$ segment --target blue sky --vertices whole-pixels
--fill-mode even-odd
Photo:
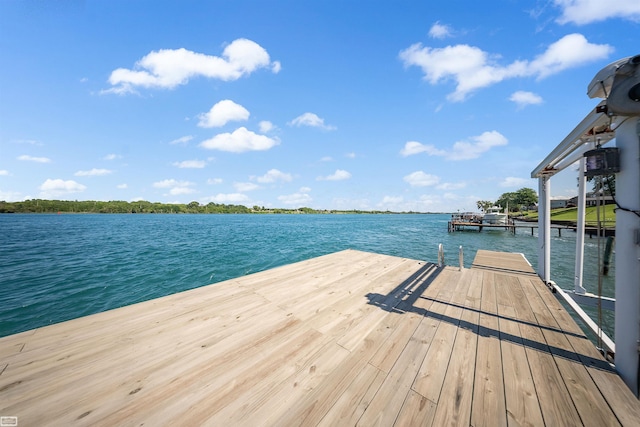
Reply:
[[[610,0],[372,1],[88,1],[3,0],[0,11],[0,200],[16,201],[34,198],[77,200],[145,200],[170,203],[208,202],[293,208],[437,211],[476,210],[476,200],[495,200],[505,192],[538,185],[529,173],[599,101],[586,97],[587,84],[601,68],[618,59],[639,53],[640,3],[636,0]],[[575,175],[562,173],[552,183],[553,196],[576,195]]]

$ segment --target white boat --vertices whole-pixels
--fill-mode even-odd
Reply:
[[[482,221],[483,224],[496,224],[500,225],[504,224],[506,225],[508,221],[507,213],[504,212],[504,209],[496,206],[487,209],[484,215]]]

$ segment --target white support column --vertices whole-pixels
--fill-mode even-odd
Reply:
[[[640,218],[633,213],[618,209],[616,213],[616,253],[615,257],[616,267],[615,281],[616,285],[615,340],[616,350],[615,361],[616,369],[624,381],[637,396],[639,392],[638,375],[640,360],[640,241]],[[628,117],[616,131],[616,145],[620,149],[621,169],[616,178],[616,198],[619,206],[640,212],[640,117]]]
[[[585,220],[586,190],[585,163],[585,159],[583,156],[579,162],[578,191],[578,205],[576,237],[576,253],[575,268],[574,291],[579,294],[585,294],[586,290],[583,286],[583,271],[584,249]]]
[[[545,178],[542,176],[538,178],[538,237],[537,241],[538,247],[538,275],[543,281],[545,276],[544,251],[544,230],[545,202],[546,198],[545,193],[545,187],[544,182]]]
[[[539,195],[538,218],[538,274],[547,285],[550,281],[550,176],[544,175],[539,178]]]

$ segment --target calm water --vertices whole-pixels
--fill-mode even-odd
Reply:
[[[459,245],[464,246],[465,266],[469,267],[478,249],[524,253],[535,269],[537,262],[537,237],[528,230],[520,230],[516,236],[504,231],[463,232],[447,233],[448,215],[99,215],[14,215],[0,215],[0,336],[6,335],[174,293],[349,248],[436,262],[438,243],[444,244],[446,264],[457,265]],[[562,237],[552,237],[552,279],[564,288],[573,288],[575,233],[563,231]],[[585,248],[585,287],[592,292],[597,291],[597,239],[587,238]],[[613,296],[613,271],[605,279],[605,295]],[[606,331],[612,331],[613,317],[609,314],[605,320]]]

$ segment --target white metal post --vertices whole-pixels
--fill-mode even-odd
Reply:
[[[583,285],[583,272],[584,246],[586,198],[585,158],[583,156],[579,162],[578,191],[578,205],[576,237],[576,254],[575,267],[574,290],[577,293],[585,295],[586,291]]]
[[[550,176],[542,175],[539,179],[539,195],[538,218],[538,262],[539,276],[547,285],[550,281]]]
[[[640,360],[640,241],[640,218],[632,212],[619,209],[616,212],[616,246],[615,263],[616,267],[615,282],[616,286],[615,329],[615,340],[616,350],[615,361],[616,369],[624,381],[637,396],[639,392],[638,375]],[[620,207],[640,212],[640,117],[628,117],[616,131],[616,144],[620,151],[620,171],[616,177],[616,199]]]
[[[541,279],[544,280],[545,273],[544,258],[544,233],[545,197],[544,176],[540,176],[538,179],[538,237],[537,241],[538,247],[538,274]]]

